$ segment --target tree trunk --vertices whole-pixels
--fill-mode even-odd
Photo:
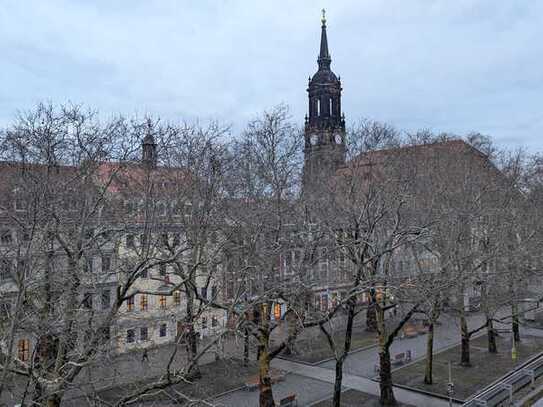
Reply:
[[[462,312],[460,319],[461,337],[461,363],[460,361],[461,366],[469,367],[471,366],[470,359],[470,338],[466,319]]]
[[[53,395],[48,398],[46,406],[49,407],[60,407],[61,403],[61,397],[55,394],[56,395]]]
[[[243,366],[248,366],[249,362],[249,332],[247,328],[245,328],[244,333],[244,341],[243,360]]]
[[[187,284],[187,291],[186,316],[185,321],[188,328],[186,349],[187,353],[187,361],[189,368],[189,376],[193,379],[201,378],[201,373],[197,362],[195,362],[198,351],[198,335],[194,328],[194,317],[193,312],[194,306],[193,302],[194,302],[193,294],[190,287]]]
[[[334,388],[333,403],[333,407],[340,407],[341,392],[342,386],[342,373],[344,360],[346,359],[350,351],[352,342],[352,335],[354,322],[356,302],[352,297],[348,302],[348,306],[347,323],[345,333],[343,351],[342,355],[336,360],[336,372]]]
[[[496,334],[495,330],[493,326],[493,322],[491,318],[487,317],[487,325],[488,347],[488,352],[491,353],[497,353],[498,351],[497,349]]]
[[[379,350],[379,362],[380,370],[379,374],[380,378],[380,404],[386,406],[396,406],[396,401],[393,393],[390,354],[390,343],[387,343],[387,335],[385,321],[385,310],[376,304],[376,316]]]
[[[433,351],[434,329],[434,324],[435,323],[431,322],[428,327],[427,339],[426,354],[426,362],[424,382],[426,384],[433,384],[432,370],[433,368]]]
[[[370,299],[370,303],[367,309],[366,318],[366,330],[369,331],[373,332],[377,331],[377,323],[376,308],[375,303],[373,299]]]
[[[285,350],[285,354],[289,355],[295,352],[295,345],[298,333],[298,329],[296,316],[293,310],[289,310],[285,318],[287,325],[287,345]]]
[[[514,340],[517,344],[520,343],[520,327],[518,315],[518,307],[517,303],[513,300],[512,309],[512,328],[513,336]]]
[[[341,359],[336,361],[335,372],[335,378],[333,398],[333,404],[332,402],[333,407],[340,407],[341,403],[342,381],[343,358],[339,358]]]
[[[273,396],[270,372],[269,336],[270,335],[269,318],[269,310],[267,304],[263,304],[260,320],[261,327],[259,335],[259,353],[258,357],[259,367],[259,388],[260,392],[259,399],[259,407],[275,407],[275,404]]]
[[[385,348],[379,353],[380,367],[380,401],[381,405],[386,406],[396,406],[397,404],[394,396],[392,382],[392,378],[390,357],[389,348]]]

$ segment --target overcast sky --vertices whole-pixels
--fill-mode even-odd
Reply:
[[[525,0],[364,0],[304,1],[224,0],[90,1],[0,0],[0,125],[12,121],[17,111],[30,108],[40,101],[84,103],[105,113],[151,114],[170,119],[216,119],[232,124],[236,131],[259,112],[280,103],[290,104],[293,117],[301,126],[307,105],[307,77],[315,72],[320,36],[320,9],[327,8],[328,34],[333,70],[341,76],[344,90],[342,103],[348,122],[366,118],[389,122],[402,129],[426,128],[463,134],[474,130],[490,135],[503,146],[524,146],[534,151],[543,151],[543,1]]]

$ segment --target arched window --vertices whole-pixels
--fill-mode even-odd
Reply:
[[[317,116],[320,116],[321,112],[321,110],[320,99],[317,99]]]
[[[329,115],[332,116],[333,116],[333,104],[331,96],[329,99]]]
[[[18,355],[18,359],[23,362],[25,362],[29,360],[30,352],[30,341],[27,339],[20,339],[17,344]]]

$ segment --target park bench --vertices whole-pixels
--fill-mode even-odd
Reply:
[[[391,362],[392,365],[401,365],[403,364],[411,361],[411,351],[407,350],[409,351],[399,353],[395,355]]]
[[[259,386],[259,375],[258,374],[250,376],[245,382],[244,385],[245,390],[251,391],[256,390]],[[273,369],[270,369],[270,374],[271,384],[274,384],[283,380],[284,378],[284,374],[281,370]]]
[[[426,334],[428,331],[427,326],[423,325],[416,327],[417,333],[420,335]]]
[[[491,407],[498,406],[503,403],[509,400],[509,392],[503,387],[497,387],[485,393],[484,396],[476,398],[473,402],[473,405],[477,406],[486,407]]]
[[[509,377],[502,383],[481,394],[475,398],[473,404],[477,406],[492,407],[500,406],[506,403],[511,403],[513,398],[513,394],[531,383],[531,376],[522,370]]]
[[[411,350],[407,350],[407,351],[396,354],[392,359],[391,357],[391,365],[394,366],[402,365],[411,361],[412,359],[412,352]],[[375,372],[379,372],[380,368],[379,364],[375,364],[377,365],[374,365],[374,370]]]
[[[543,375],[543,358],[532,363],[525,368],[526,371],[533,375],[534,380],[538,378],[542,375]]]
[[[504,383],[509,388],[512,393],[515,393],[526,386],[531,384],[532,380],[530,375],[527,372],[521,371],[506,379]]]
[[[416,327],[412,325],[408,325],[403,328],[401,338],[408,338],[415,337],[419,335],[419,332]]]
[[[276,403],[276,406],[281,407],[295,407],[299,404],[297,404],[296,396],[295,394],[291,394],[286,397],[280,400],[279,403]]]

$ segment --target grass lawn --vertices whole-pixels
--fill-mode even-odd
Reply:
[[[326,338],[320,331],[316,331],[314,335],[308,338],[300,339],[296,342],[296,351],[291,355],[281,354],[283,358],[295,361],[299,361],[313,364],[334,357]],[[365,324],[353,328],[351,348],[352,351],[376,344],[376,333],[366,331]],[[338,344],[339,349],[343,349],[344,337],[344,330],[338,330],[333,335],[335,343]]]
[[[358,391],[354,390],[347,390],[342,393],[341,400],[341,406],[346,407],[382,407],[379,403],[379,397]],[[332,402],[332,398],[322,401],[314,405],[314,407],[327,407],[331,406]],[[401,407],[413,407],[408,405],[399,403],[398,406]]]
[[[157,392],[151,397],[144,398],[144,400],[156,402],[160,400],[172,402],[176,397],[176,391],[196,400],[200,399],[205,400],[233,389],[243,386],[248,379],[258,373],[258,369],[255,362],[250,362],[249,366],[244,367],[241,362],[235,359],[221,360],[208,364],[200,366],[200,370],[202,374],[201,378],[190,383],[180,383],[162,391]],[[143,385],[148,383],[152,383],[152,380],[115,387],[99,392],[99,397],[104,401],[111,403],[132,392]],[[84,406],[89,405],[87,400],[78,398],[67,401],[67,405],[74,406]]]
[[[452,376],[455,387],[455,398],[463,400],[474,393],[497,379],[528,359],[533,355],[543,350],[543,338],[522,336],[518,352],[518,359],[514,363],[511,357],[511,340],[510,335],[498,337],[498,354],[490,354],[487,350],[487,337],[484,335],[471,341],[471,367],[463,367],[459,365],[460,355],[460,346],[449,349],[434,356],[433,377],[434,384],[428,385],[423,383],[425,364],[424,359],[405,367],[393,371],[393,382],[439,394],[445,395],[448,381],[448,361],[452,361]]]

